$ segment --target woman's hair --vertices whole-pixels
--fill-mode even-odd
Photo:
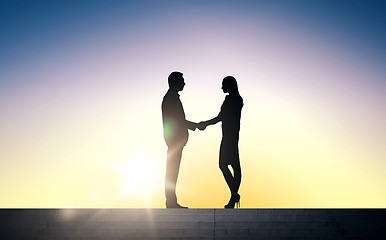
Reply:
[[[223,84],[229,86],[230,91],[235,93],[239,94],[238,87],[236,79],[232,76],[228,76],[223,79]]]

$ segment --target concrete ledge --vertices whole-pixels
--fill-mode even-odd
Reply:
[[[386,236],[386,209],[0,209],[0,239],[176,239],[180,238],[195,239],[295,239],[380,239]]]

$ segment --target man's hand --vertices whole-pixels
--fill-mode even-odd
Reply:
[[[201,130],[201,131],[204,130],[206,130],[204,129],[208,126],[207,125],[205,122],[201,121],[201,122],[197,124],[197,128]]]

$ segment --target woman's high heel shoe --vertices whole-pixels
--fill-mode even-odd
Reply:
[[[234,207],[236,203],[236,207],[239,208],[240,206],[240,195],[238,194],[234,194],[236,195],[232,195],[230,199],[228,204],[223,207],[226,208],[234,208]]]

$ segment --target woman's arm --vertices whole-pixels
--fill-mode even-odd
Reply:
[[[204,122],[206,126],[211,125],[213,125],[221,121],[220,115],[218,115],[218,116],[212,119],[205,121]]]
[[[203,121],[198,124],[198,128],[201,130],[203,130],[209,125],[213,125],[221,121],[221,112],[219,115],[212,119],[205,121]]]

